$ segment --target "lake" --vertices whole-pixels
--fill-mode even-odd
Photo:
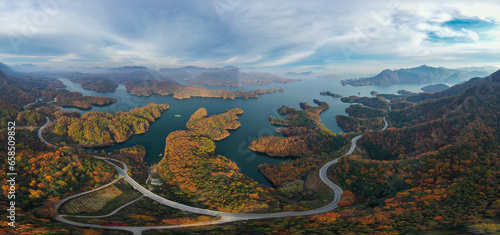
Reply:
[[[318,95],[323,91],[329,91],[346,96],[352,95],[369,96],[371,91],[382,93],[396,94],[398,90],[404,89],[414,92],[419,92],[420,88],[429,84],[412,85],[370,86],[355,87],[351,86],[342,86],[339,79],[312,78],[288,84],[274,84],[263,86],[248,86],[237,88],[222,88],[230,90],[244,89],[248,91],[258,89],[284,88],[285,92],[277,92],[269,94],[263,94],[257,99],[245,99],[225,100],[218,98],[193,98],[181,100],[175,99],[171,96],[161,96],[155,94],[149,97],[141,97],[130,95],[122,83],[115,92],[98,92],[82,89],[80,84],[72,82],[66,79],[60,79],[70,91],[80,92],[84,95],[111,97],[116,98],[119,102],[106,106],[93,108],[89,110],[83,110],[72,108],[64,108],[65,111],[77,111],[81,113],[94,111],[114,113],[118,111],[128,111],[133,108],[145,106],[149,103],[169,104],[170,108],[158,119],[152,123],[148,132],[140,135],[135,135],[125,142],[108,147],[88,150],[100,152],[103,148],[106,152],[121,148],[133,146],[139,144],[146,148],[146,160],[148,164],[154,164],[161,160],[165,145],[165,139],[169,133],[184,128],[191,115],[197,110],[202,107],[206,108],[208,115],[218,114],[232,108],[240,108],[245,112],[238,117],[241,125],[238,129],[228,131],[232,134],[227,138],[216,142],[216,153],[227,157],[236,163],[242,172],[260,183],[271,186],[270,182],[258,171],[258,165],[265,163],[275,163],[291,160],[295,158],[287,158],[271,157],[264,154],[255,153],[248,148],[251,141],[261,136],[270,135],[279,135],[274,132],[276,126],[269,125],[268,116],[280,117],[276,110],[285,105],[299,109],[299,103],[304,101],[314,106],[313,99],[328,102],[331,106],[320,115],[322,122],[326,127],[336,133],[343,132],[336,122],[335,116],[339,114],[345,114],[345,110],[350,104],[341,103],[340,98]],[[222,87],[203,86],[207,88],[218,89]]]

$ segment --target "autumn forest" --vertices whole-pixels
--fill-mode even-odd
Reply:
[[[207,106],[192,112],[182,128],[165,134],[163,151],[158,163],[146,163],[147,148],[139,145],[108,151],[99,148],[125,143],[131,138],[145,134],[162,115],[170,114],[171,105],[153,103],[123,111],[111,113],[92,111],[93,107],[112,105],[119,100],[109,97],[89,96],[67,90],[59,80],[49,77],[40,78],[33,76],[0,72],[0,139],[3,143],[12,140],[8,122],[16,122],[16,168],[23,173],[17,176],[15,185],[18,226],[14,233],[8,226],[1,226],[2,234],[48,233],[67,234],[119,234],[125,230],[109,230],[106,226],[136,227],[207,223],[224,217],[177,210],[144,196],[111,163],[123,162],[129,177],[159,197],[194,208],[221,213],[240,213],[260,214],[307,212],[326,207],[336,198],[336,209],[300,216],[282,216],[278,218],[253,220],[172,230],[183,233],[217,233],[228,234],[246,231],[251,234],[409,234],[454,231],[475,233],[498,231],[500,210],[499,192],[500,178],[500,121],[500,70],[489,76],[470,80],[445,90],[432,93],[402,92],[398,95],[373,92],[370,97],[346,96],[321,91],[311,104],[302,101],[296,108],[285,105],[276,108],[276,114],[266,120],[275,132],[254,139],[247,144],[251,151],[280,160],[279,162],[258,164],[258,169],[270,185],[260,183],[242,172],[238,163],[218,150],[218,142],[232,137],[243,126],[239,119],[247,114],[242,108],[230,108],[215,114]],[[135,72],[102,76],[82,73],[70,73],[61,75],[81,85],[82,89],[113,93],[119,84],[124,84],[128,93],[137,96],[167,96],[173,94],[174,99],[186,99],[194,96],[214,99],[261,98],[257,95],[282,91],[276,89],[247,91],[241,90],[210,89],[191,85],[183,85],[167,80],[133,80]],[[343,131],[337,133],[327,128],[321,116],[332,107],[332,98],[346,104],[345,112],[335,116],[336,123]],[[0,171],[3,183],[1,207],[5,210],[9,207],[8,161],[2,161]],[[334,160],[335,164],[325,170],[327,179],[342,189],[339,199],[319,173],[322,166]],[[61,222],[60,215],[76,223],[92,224],[98,227],[87,228]],[[110,216],[106,215],[129,203],[123,211]],[[2,156],[12,151],[1,147]],[[158,230],[150,233],[172,232],[168,230]],[[63,111],[70,107],[80,111]],[[77,196],[88,191],[93,193]]]

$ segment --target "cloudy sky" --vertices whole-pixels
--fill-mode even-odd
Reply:
[[[293,71],[297,72],[314,71],[321,73],[371,72],[389,68],[415,67],[421,65],[453,67],[491,65],[500,67],[500,4],[493,1],[441,1],[412,3],[408,1],[255,1],[229,0],[184,1],[137,1],[115,0],[100,1],[52,0],[34,1],[0,1],[0,61],[10,65],[28,63],[41,66],[60,67],[113,67],[131,65],[143,65],[154,69],[191,65],[209,67],[232,65],[245,69],[278,72]]]

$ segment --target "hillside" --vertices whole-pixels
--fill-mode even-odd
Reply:
[[[401,234],[459,232],[498,231],[499,216],[500,154],[500,70],[487,77],[472,80],[439,93],[440,98],[427,98],[421,101],[413,102],[404,101],[407,96],[401,96],[392,102],[393,110],[388,112],[388,119],[390,127],[382,131],[377,129],[364,132],[353,155],[343,157],[328,172],[330,178],[343,188],[345,200],[338,203],[340,208],[333,213],[326,213],[309,217],[256,222],[236,227],[241,231],[256,232],[259,227],[271,228],[284,234],[310,232],[340,234]],[[296,160],[275,164],[262,165],[262,170],[268,178],[279,185],[283,184],[283,179],[290,180],[298,169]],[[403,102],[407,102],[406,108],[398,109],[393,108]],[[355,113],[352,106],[349,113],[358,116],[361,106]],[[204,228],[192,230],[202,232]],[[377,112],[376,116],[380,116],[383,111]],[[311,163],[302,163],[305,167]]]
[[[419,67],[406,69],[392,70],[387,69],[372,77],[353,79],[343,80],[342,83],[355,86],[376,85],[414,84],[422,84],[439,82],[452,83],[456,83],[470,78],[479,76],[483,77],[489,74],[487,71],[481,70],[449,69],[441,67],[434,67],[423,65]]]
[[[115,91],[118,86],[118,84],[113,80],[107,76],[103,75],[99,75],[87,73],[73,73],[66,76],[70,81],[81,84],[82,88],[86,89],[93,90],[100,92],[110,92]]]
[[[247,176],[240,173],[238,166],[231,160],[215,153],[215,140],[223,139],[229,136],[228,130],[236,129],[241,125],[237,120],[239,115],[244,112],[240,109],[236,108],[228,110],[223,113],[207,117],[207,111],[202,107],[192,115],[187,124],[185,130],[179,130],[171,133],[166,137],[165,153],[161,161],[153,167],[160,176],[168,185],[165,191],[170,192],[174,191],[178,195],[182,195],[184,200],[188,199],[190,203],[203,207],[225,211],[245,212],[254,211],[260,211],[270,208],[269,202],[273,199],[268,189],[258,184]]]
[[[436,85],[431,85],[421,88],[421,90],[425,92],[429,92],[431,93],[445,90],[449,88],[449,86],[445,84],[434,84]]]
[[[175,69],[161,69],[159,73],[146,67],[134,66],[127,66],[118,68],[98,69],[99,73],[82,72],[55,71],[42,73],[48,76],[66,78],[73,82],[81,84],[82,88],[102,92],[114,92],[119,84],[124,84],[128,92],[133,95],[140,96],[150,96],[154,94],[165,96],[173,95],[175,99],[185,99],[193,97],[220,98],[227,99],[244,98],[242,99],[257,98],[259,94],[270,93],[278,91],[278,89],[270,89],[266,90],[260,89],[250,91],[240,90],[231,91],[224,89],[208,89],[200,86],[192,85],[184,85],[176,81],[173,77],[181,76],[183,78],[196,76],[190,82],[208,85],[221,86],[264,85],[275,82],[282,83],[287,83],[297,80],[286,79],[280,78],[268,73],[240,73],[238,69],[231,66],[227,66],[221,69],[217,68],[212,68],[208,69],[191,66]],[[283,91],[282,87],[279,91]]]
[[[216,86],[239,87],[245,85],[266,85],[274,83],[289,83],[298,80],[294,79],[285,79],[269,73],[254,72],[246,73],[240,72],[238,68],[227,68],[215,71],[209,72],[204,72],[197,76],[193,78],[188,80],[190,83]]]
[[[212,72],[224,70],[229,69],[236,69],[236,67],[232,66],[228,66],[221,68],[207,68],[192,66],[184,66],[186,67],[176,68],[163,68],[158,71],[173,78],[179,80],[185,80],[197,77],[198,76],[203,73],[208,72]]]
[[[149,130],[150,123],[155,121],[166,110],[171,106],[164,104],[155,104],[151,103],[146,106],[133,109],[128,112],[118,112],[114,114],[97,112],[89,112],[82,115],[72,112],[59,111],[55,113],[56,121],[47,129],[60,140],[69,142],[73,141],[85,147],[96,147],[107,146],[125,141],[134,135],[144,133]]]
[[[300,72],[294,72],[290,71],[283,74],[286,77],[295,77],[299,78],[308,77],[314,76],[314,73],[312,71]]]
[[[20,77],[8,75],[0,71],[0,127],[5,127],[7,120],[23,119],[28,114],[22,109],[35,109],[40,106],[53,107],[57,106],[74,107],[85,109],[89,109],[94,105],[105,105],[113,103],[117,101],[116,99],[104,97],[84,96],[80,93],[76,92],[70,92],[65,89],[55,89],[61,87],[58,80],[39,79],[28,76]],[[30,117],[41,115],[39,112],[30,112]],[[37,123],[32,121],[28,123]]]
[[[269,120],[271,124],[284,127],[275,130],[285,136],[263,136],[251,142],[249,148],[255,151],[265,153],[271,156],[298,156],[305,157],[314,154],[318,154],[324,152],[336,151],[346,143],[346,139],[330,131],[321,123],[320,114],[322,112],[330,107],[328,103],[315,100],[313,102],[319,106],[311,106],[306,103],[300,103],[301,111],[287,106],[282,107],[278,110],[278,114],[285,115],[284,119],[270,116]]]

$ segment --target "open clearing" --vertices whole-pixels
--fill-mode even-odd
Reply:
[[[65,203],[62,209],[70,214],[91,213],[96,212],[100,210],[109,202],[122,194],[122,191],[113,185],[106,188],[83,196],[69,201],[69,202]]]

